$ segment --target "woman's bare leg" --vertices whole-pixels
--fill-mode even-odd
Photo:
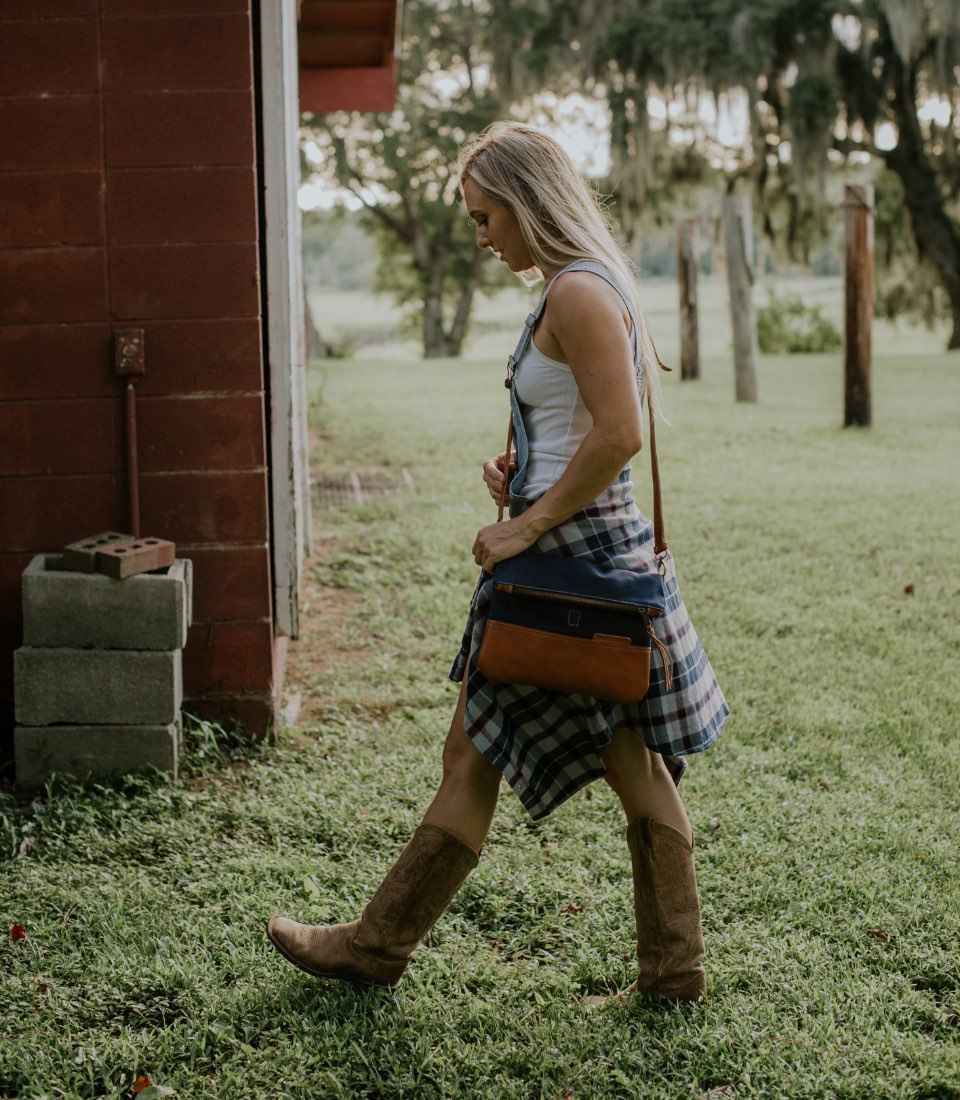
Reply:
[[[464,727],[465,699],[465,684],[464,680],[443,751],[443,777],[439,788],[421,823],[440,827],[453,834],[478,853],[481,849],[488,833],[499,795],[500,773],[485,759],[466,734]]]
[[[629,824],[637,818],[648,817],[673,827],[692,842],[692,830],[681,798],[660,754],[651,751],[629,730],[621,728],[615,731],[610,745],[603,751],[602,756],[607,769],[604,779],[619,797]]]
[[[396,988],[419,942],[430,930],[477,863],[477,857],[485,839],[496,803],[499,774],[486,763],[463,732],[463,695],[462,691],[444,752],[444,773],[442,785],[421,826],[364,908],[361,918],[348,923],[314,926],[274,915],[267,924],[268,938],[286,959],[309,974],[392,989]]]

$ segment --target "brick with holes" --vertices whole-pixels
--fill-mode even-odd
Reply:
[[[112,531],[105,531],[72,543],[64,547],[62,565],[63,570],[84,573],[92,573],[97,571],[96,555],[98,550],[111,545],[119,545],[134,541],[133,535]]]
[[[143,537],[127,543],[105,545],[98,550],[96,559],[98,571],[113,578],[121,579],[167,566],[172,564],[175,558],[175,543],[154,537]]]

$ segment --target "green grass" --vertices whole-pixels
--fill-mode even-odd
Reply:
[[[400,329],[404,311],[387,295],[374,295],[365,291],[340,291],[313,287],[308,295],[315,324],[325,337],[338,341],[346,340],[359,346],[376,344],[378,354],[392,356],[397,349],[383,346],[394,342]],[[528,292],[519,285],[490,297],[476,297],[469,354],[492,346],[489,337],[507,333],[506,342],[539,290]],[[770,293],[796,295],[808,305],[818,306],[842,334],[843,328],[843,279],[832,277],[783,278],[768,276],[755,283],[753,297],[757,306],[768,303]],[[700,276],[698,292],[699,323],[702,354],[714,359],[731,354],[732,342],[726,283],[722,276]],[[653,278],[642,282],[642,296],[661,356],[670,364],[677,360],[679,339],[677,285],[673,279]],[[937,355],[946,347],[949,330],[945,321],[932,330],[902,322],[874,320],[873,345],[885,355],[900,354],[906,357]]]
[[[177,785],[156,777],[88,788],[59,779],[35,802],[0,800],[0,1097],[128,1097],[140,1073],[186,1097],[640,1097],[658,1100],[735,1097],[939,1098],[960,1097],[960,874],[960,770],[955,749],[960,682],[957,455],[960,442],[960,360],[954,355],[901,353],[876,360],[873,429],[840,431],[841,369],[837,357],[771,358],[760,364],[760,406],[735,406],[730,365],[721,348],[706,356],[701,383],[665,382],[669,427],[660,432],[667,525],[688,604],[734,710],[718,747],[693,760],[682,788],[695,830],[711,995],[705,1006],[584,1011],[583,996],[629,981],[632,928],[628,858],[619,806],[602,783],[587,789],[546,820],[532,824],[506,789],[482,860],[393,995],[309,980],[267,948],[262,923],[273,910],[320,921],[354,917],[415,826],[439,778],[439,753],[456,691],[445,679],[476,574],[468,550],[477,527],[493,517],[478,477],[480,460],[500,447],[506,419],[501,365],[510,334],[480,333],[464,362],[423,362],[396,346],[313,371],[317,467],[325,472],[408,467],[417,490],[375,506],[319,512],[306,630],[290,676],[311,721],[254,750],[196,730],[188,775]],[[646,499],[648,467],[638,459],[634,479]],[[5,929],[17,921],[28,938],[14,944]],[[322,666],[305,658],[338,645]]]

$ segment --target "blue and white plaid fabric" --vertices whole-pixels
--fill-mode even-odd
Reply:
[[[659,654],[652,654],[649,692],[641,702],[630,704],[611,703],[579,695],[564,695],[535,688],[493,683],[478,671],[475,660],[485,625],[493,580],[491,574],[482,573],[473,597],[461,647],[449,676],[458,683],[467,675],[465,729],[478,749],[504,776],[533,818],[544,817],[582,787],[605,773],[600,753],[610,743],[615,728],[630,728],[651,749],[662,754],[676,784],[686,768],[685,755],[714,745],[730,711],[683,603],[677,582],[671,553],[665,554],[667,615],[654,621],[654,631],[670,652],[673,662],[673,684],[667,691]],[[617,568],[648,571],[660,568],[653,549],[653,523],[638,511],[626,473],[591,504],[565,522],[545,533],[530,550],[588,559]]]
[[[660,753],[677,785],[686,767],[685,755],[714,745],[730,711],[683,603],[669,550],[658,560],[654,552],[654,525],[636,509],[628,470],[599,497],[567,521],[548,531],[529,549],[543,553],[588,558],[602,565],[645,572],[665,567],[666,615],[653,621],[654,631],[670,652],[673,663],[673,685],[667,690],[660,655],[652,652],[649,691],[640,703],[618,704],[579,695],[564,695],[535,688],[493,683],[480,673],[475,662],[487,617],[493,581],[492,575],[482,572],[473,597],[461,647],[449,675],[457,683],[467,676],[465,729],[476,747],[503,775],[534,819],[545,816],[582,787],[606,772],[600,755],[618,728],[631,729],[650,749]],[[522,496],[527,453],[527,438],[521,410],[511,384],[511,406],[517,442],[518,469],[510,488],[510,515],[516,515],[533,503]],[[603,278],[619,292],[630,314],[638,390],[643,397],[643,373],[638,321],[630,301],[614,275],[594,262],[577,261],[563,270],[586,270]],[[551,281],[526,323],[516,349],[508,362],[509,376],[527,351],[536,322],[545,307]]]

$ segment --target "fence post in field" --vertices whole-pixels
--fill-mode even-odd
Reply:
[[[735,385],[735,397],[738,402],[757,402],[757,387],[755,361],[756,331],[755,318],[751,292],[754,275],[752,266],[753,236],[750,197],[746,194],[727,193],[723,200],[724,249],[733,334]]]
[[[697,289],[699,264],[699,224],[696,218],[682,218],[677,221],[677,267],[680,302],[680,344],[681,380],[694,380],[700,377]]]
[[[865,427],[871,425],[871,373],[872,351],[871,333],[874,304],[873,263],[873,222],[874,188],[870,185],[849,185],[845,186],[844,202],[846,251],[845,258],[844,409],[844,427],[855,425]]]

